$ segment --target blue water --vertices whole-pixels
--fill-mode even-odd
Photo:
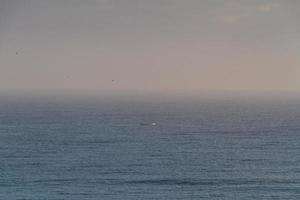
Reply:
[[[0,199],[56,200],[63,199],[81,200],[90,199],[208,199],[225,200],[281,199],[300,200],[300,103],[279,101],[278,102],[229,100],[183,101],[157,101],[153,100],[143,101],[111,101],[107,100],[83,101],[20,100],[3,100],[0,104]]]

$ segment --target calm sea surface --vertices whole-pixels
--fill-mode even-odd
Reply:
[[[236,101],[231,100],[199,101],[123,101],[77,101],[19,100],[2,100],[0,104],[0,199],[7,200],[50,200],[69,199],[74,200],[97,199],[171,199],[254,200],[274,199],[300,200],[300,102]]]

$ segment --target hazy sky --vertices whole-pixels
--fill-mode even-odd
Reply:
[[[300,91],[300,0],[97,0],[0,0],[0,91],[20,90],[29,91],[41,90],[68,91],[92,91],[96,93],[107,91],[111,92],[130,91],[149,92],[147,91],[162,92],[183,91],[194,92],[232,90],[244,90],[261,91],[265,90],[284,91]]]

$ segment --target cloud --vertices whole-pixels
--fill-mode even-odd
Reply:
[[[223,16],[221,20],[225,23],[229,24],[233,24],[238,22],[240,19],[240,17],[238,16]]]
[[[248,8],[248,10],[244,10],[244,13],[236,14],[231,14],[225,15],[220,18],[220,21],[226,24],[235,24],[247,18],[252,17],[255,15],[255,10],[261,13],[268,13],[280,7],[280,5],[281,4],[273,2],[275,3],[271,3],[261,4],[253,8]]]
[[[268,4],[264,4],[257,6],[257,10],[264,13],[267,13],[281,6],[280,5],[279,3],[270,3]]]
[[[228,24],[235,24],[239,22],[243,19],[249,17],[249,14],[245,13],[243,14],[234,14],[222,16],[221,19],[222,22]]]

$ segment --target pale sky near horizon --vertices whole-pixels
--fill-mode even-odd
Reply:
[[[60,91],[94,91],[94,93],[128,91],[153,92],[188,91],[194,92],[232,90],[271,91],[300,91],[300,1],[296,0],[97,0],[0,0],[0,91],[20,90],[27,91],[43,90]]]

